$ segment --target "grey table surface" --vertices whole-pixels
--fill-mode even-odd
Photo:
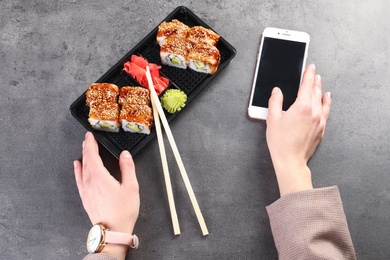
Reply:
[[[389,131],[390,35],[389,0],[302,1],[255,0],[200,1],[105,1],[101,0],[35,1],[0,0],[0,114],[1,122],[0,155],[0,259],[80,259],[86,254],[85,243],[90,223],[83,209],[74,180],[72,162],[81,156],[81,143],[87,130],[70,115],[69,106],[95,81],[141,40],[178,6],[186,6],[218,32],[237,49],[236,57],[170,124],[211,235],[203,238],[173,156],[169,156],[176,204],[182,232],[180,236],[173,235],[156,138],[134,157],[140,186],[141,202],[140,214],[135,230],[141,241],[140,249],[129,254],[128,259],[278,259],[265,207],[279,198],[278,190],[265,138],[265,122],[248,120],[247,107],[261,30],[268,26],[307,31],[311,36],[308,63],[315,63],[323,79],[324,89],[333,93],[332,109],[324,140],[310,162],[315,187],[339,186],[354,245],[359,259],[387,259],[390,255],[390,139]],[[117,160],[102,148],[102,157],[114,175],[117,170]]]

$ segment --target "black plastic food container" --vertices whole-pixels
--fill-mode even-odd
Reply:
[[[123,150],[128,150],[133,156],[155,137],[156,133],[153,126],[149,135],[125,132],[121,129],[119,133],[112,133],[94,130],[90,125],[88,121],[89,108],[85,105],[86,97],[86,91],[70,106],[71,113],[87,130],[93,132],[96,139],[117,158]],[[170,80],[170,84],[169,88],[175,88],[183,91],[188,95],[187,104],[193,100],[196,95],[210,83],[230,62],[236,54],[236,50],[221,36],[217,46],[221,55],[221,61],[216,73],[211,75],[197,72],[190,69],[180,69],[163,65],[159,73]],[[123,70],[123,66],[125,62],[129,61],[132,54],[140,55],[148,60],[148,62],[161,65],[160,54],[160,47],[156,41],[156,37],[158,29],[158,24],[148,35],[101,77],[95,82],[100,83],[104,82],[116,84],[120,88],[124,86],[141,85]],[[162,21],[170,21],[173,19],[177,19],[190,27],[198,25],[212,29],[190,10],[183,6],[179,6]],[[166,113],[167,120],[171,121],[179,112],[172,114]]]

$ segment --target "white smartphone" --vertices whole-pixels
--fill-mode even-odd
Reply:
[[[268,102],[273,88],[277,86],[281,89],[284,97],[283,106],[285,112],[294,102],[296,98],[303,74],[305,66],[310,38],[309,34],[302,32],[277,28],[267,27],[263,31],[256,63],[256,67],[253,82],[248,110],[248,114],[250,118],[266,120],[268,112]]]

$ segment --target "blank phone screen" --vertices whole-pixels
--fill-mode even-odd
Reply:
[[[299,87],[305,52],[306,43],[278,39],[265,37],[263,43],[262,53],[259,60],[260,64],[259,65],[252,105],[255,106],[268,108],[268,101],[273,88],[277,86],[281,89],[284,97],[283,106],[283,110],[287,110],[295,101]]]

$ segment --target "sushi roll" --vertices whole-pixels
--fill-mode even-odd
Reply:
[[[194,44],[203,43],[216,46],[220,38],[220,35],[219,35],[210,29],[200,26],[195,26],[190,28],[188,32],[187,39],[191,41]]]
[[[119,104],[112,102],[93,102],[90,107],[89,116],[88,120],[93,129],[102,131],[111,132],[119,132],[120,127],[119,120]]]
[[[150,134],[150,130],[152,125],[153,118],[152,113],[152,109],[146,105],[142,105],[126,103],[122,106],[120,113],[119,119],[122,125],[123,130],[128,132],[137,133]]]
[[[136,104],[143,105],[149,105],[150,101],[150,96],[149,91],[148,89],[136,86],[123,86],[119,91],[119,97],[118,102],[121,106],[122,105],[126,103]]]
[[[195,71],[208,74],[214,74],[217,70],[220,63],[220,53],[218,49],[214,46],[205,44],[196,44],[189,54],[188,56],[189,64],[189,68]]]
[[[174,19],[170,22],[162,22],[158,27],[157,38],[156,36],[158,44],[161,46],[166,38],[186,38],[187,36],[187,31],[191,28],[188,26],[176,19]]]
[[[187,57],[192,48],[192,44],[189,40],[185,39],[171,38],[166,38],[163,44],[160,49],[160,55],[162,64],[171,66],[183,69],[187,69]]]
[[[94,83],[89,86],[87,91],[86,94],[86,105],[89,106],[93,103],[98,101],[99,102],[105,101],[106,102],[117,102],[117,98],[119,93],[119,89],[115,84],[105,83]]]

